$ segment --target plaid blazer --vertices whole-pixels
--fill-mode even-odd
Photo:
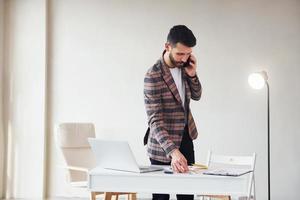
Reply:
[[[194,120],[189,107],[190,99],[199,100],[202,92],[202,88],[197,76],[193,77],[189,77],[182,69],[182,76],[185,86],[185,106],[183,107],[181,99],[171,73],[169,69],[162,58],[152,67],[147,72],[144,79],[144,101],[148,118],[148,123],[150,130],[147,145],[147,152],[150,158],[166,163],[171,161],[170,155],[174,149],[179,149],[181,142],[185,125],[188,125],[189,134],[192,139],[196,139],[198,134]]]

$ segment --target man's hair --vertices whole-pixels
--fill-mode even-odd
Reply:
[[[194,35],[191,30],[184,25],[176,25],[171,28],[169,33],[167,37],[167,42],[168,42],[173,46],[174,46],[178,43],[180,43],[186,46],[190,47],[194,47],[196,44],[196,39]]]

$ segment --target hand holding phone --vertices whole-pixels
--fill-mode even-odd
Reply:
[[[189,57],[185,63],[184,62],[183,68],[189,67],[191,62],[194,63],[191,58],[191,56],[189,56]]]
[[[183,68],[187,74],[188,75],[191,77],[194,77],[196,75],[197,61],[194,55],[191,54],[184,65],[183,64]]]

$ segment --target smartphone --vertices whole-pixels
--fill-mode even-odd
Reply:
[[[165,168],[164,171],[165,174],[173,174],[173,172],[172,168]]]
[[[185,63],[184,62],[183,68],[190,66],[190,62],[194,62],[191,60],[191,56],[189,56],[189,57]]]

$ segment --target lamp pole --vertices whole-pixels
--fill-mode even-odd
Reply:
[[[267,165],[268,173],[268,200],[270,200],[271,196],[270,181],[270,90],[268,80],[268,76],[266,71],[263,71],[259,72],[253,73],[249,75],[248,81],[250,85],[253,89],[262,89],[266,84],[267,90],[267,153],[268,167]]]
[[[268,200],[270,200],[270,98],[269,85],[267,79],[265,82],[267,89],[267,127],[268,135],[267,133],[268,147],[267,145],[268,151]]]

